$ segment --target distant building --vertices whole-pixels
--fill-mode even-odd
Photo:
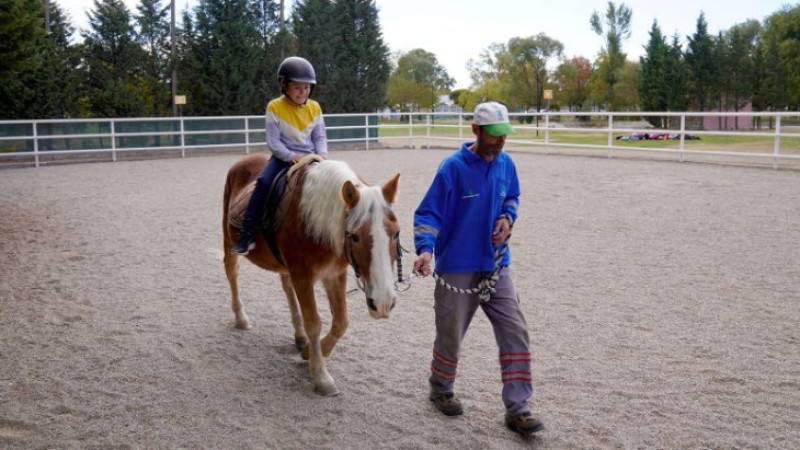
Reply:
[[[753,116],[740,116],[736,117],[732,116],[716,116],[711,115],[707,116],[703,116],[703,129],[711,131],[722,130],[751,129],[753,128]],[[711,112],[715,111],[722,112],[753,112],[752,103],[748,102],[744,107],[740,107],[738,111],[734,111],[733,109],[721,110],[720,108],[705,112]]]

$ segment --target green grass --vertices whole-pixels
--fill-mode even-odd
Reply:
[[[688,130],[688,134],[699,136],[701,140],[684,140],[684,148],[702,150],[725,151],[773,152],[774,148],[774,141],[773,137],[732,135],[708,135]],[[550,128],[549,133],[549,142],[554,144],[606,146],[608,142],[608,133],[604,131],[588,131],[560,128]],[[459,130],[457,121],[440,121],[428,128],[424,122],[414,122],[413,136],[421,138],[426,136],[455,138],[459,137]],[[619,131],[612,134],[612,147],[619,148],[676,149],[680,148],[680,140],[655,140],[627,141],[617,140],[616,137],[630,135],[630,132]],[[513,141],[529,141],[541,144],[545,143],[546,129],[535,130],[527,129],[521,127],[534,125],[522,125],[515,122],[517,132],[508,138]],[[379,129],[379,137],[409,137],[408,122],[390,121],[380,121],[381,125],[400,125],[400,128]],[[782,137],[780,148],[781,153],[800,153],[800,137]],[[465,140],[472,140],[472,134],[466,122],[460,136]],[[769,131],[763,129],[762,133]]]

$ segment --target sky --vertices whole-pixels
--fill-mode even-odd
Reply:
[[[469,88],[471,81],[466,65],[470,59],[478,59],[482,51],[494,43],[504,43],[513,37],[527,37],[542,33],[564,44],[564,57],[583,56],[592,61],[603,47],[603,38],[592,31],[589,22],[592,12],[596,10],[603,16],[608,4],[606,0],[564,0],[558,1],[525,0],[376,0],[384,41],[394,55],[417,48],[421,48],[434,54],[439,62],[456,81],[455,88]],[[780,0],[675,0],[663,1],[641,0],[615,0],[615,4],[625,3],[632,11],[631,37],[622,43],[629,60],[638,61],[648,40],[653,21],[657,20],[662,33],[670,37],[677,32],[685,45],[686,37],[694,33],[699,15],[704,11],[709,33],[713,35],[752,18],[761,22],[768,16],[786,6],[797,6],[800,2]],[[87,26],[86,10],[93,8],[93,3],[85,0],[54,0],[70,14],[73,25],[80,29]],[[178,12],[197,4],[197,0],[176,0]],[[133,12],[140,0],[123,0]],[[294,0],[286,0],[287,17]]]

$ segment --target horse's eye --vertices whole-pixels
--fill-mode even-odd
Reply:
[[[351,234],[350,237],[351,241],[354,243],[358,243],[359,241],[359,236],[355,234]]]

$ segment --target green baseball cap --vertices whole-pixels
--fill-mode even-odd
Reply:
[[[507,108],[499,102],[486,102],[477,105],[473,115],[473,123],[482,127],[490,134],[497,137],[504,136],[508,134],[515,133],[516,130],[510,125]]]

